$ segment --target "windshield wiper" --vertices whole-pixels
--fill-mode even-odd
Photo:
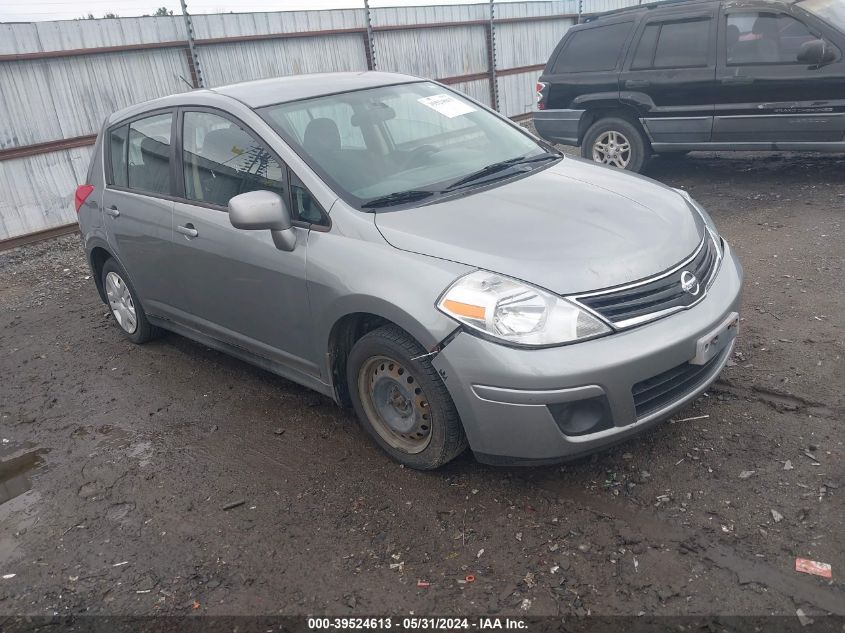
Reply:
[[[371,209],[392,206],[405,203],[414,202],[434,195],[437,192],[428,190],[407,190],[389,194],[364,201],[360,206],[365,209],[367,208]]]
[[[505,170],[517,165],[543,161],[560,158],[562,155],[552,152],[546,152],[541,154],[532,156],[522,156],[491,164],[484,167],[452,183],[444,189],[450,191],[461,187],[468,184],[482,179],[488,176]]]

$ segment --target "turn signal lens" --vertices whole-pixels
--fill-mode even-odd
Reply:
[[[607,334],[612,331],[607,325],[572,302],[541,289],[507,277],[486,271],[476,271],[457,280],[443,295],[437,305],[438,309],[467,326],[504,342],[527,346],[546,346],[563,344]]]

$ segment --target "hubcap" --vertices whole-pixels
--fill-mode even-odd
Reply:
[[[629,141],[622,133],[615,131],[607,131],[600,135],[596,140],[593,146],[593,159],[595,162],[623,169],[627,167],[631,159],[631,146]]]
[[[122,278],[116,272],[109,272],[106,277],[105,284],[107,297],[110,307],[115,319],[123,330],[129,334],[133,334],[137,327],[137,319],[135,307],[130,291]]]
[[[401,363],[384,356],[369,358],[359,372],[358,385],[359,395],[368,419],[381,438],[392,447],[410,454],[419,453],[427,447],[431,438],[430,412],[428,402],[422,388],[415,378]]]

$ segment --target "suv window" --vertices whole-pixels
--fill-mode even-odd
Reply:
[[[727,16],[726,43],[726,57],[728,65],[759,64],[783,64],[798,63],[797,57],[803,44],[816,38],[803,23],[789,15],[763,12],[749,12],[747,13],[732,13]]]
[[[127,186],[131,189],[143,192],[165,194],[170,194],[170,154],[172,119],[172,113],[164,113],[133,121],[129,125],[127,148]],[[113,173],[116,185],[118,176]]]
[[[636,69],[665,68],[686,68],[707,66],[708,61],[708,50],[710,42],[710,18],[697,18],[688,20],[648,24],[643,32],[634,55],[631,68]]]
[[[183,171],[186,197],[191,200],[226,207],[231,199],[237,195],[256,190],[271,190],[285,197],[283,167],[262,143],[240,126],[227,118],[206,112],[185,112],[183,127]]]
[[[554,64],[553,73],[593,72],[614,70],[632,27],[633,22],[624,22],[580,30],[574,33],[565,44]]]

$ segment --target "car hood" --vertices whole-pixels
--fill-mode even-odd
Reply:
[[[511,276],[563,295],[606,288],[650,277],[672,267],[693,253],[706,231],[703,219],[677,191],[646,178],[568,157],[554,165],[508,183],[462,197],[413,208],[377,212],[375,222],[386,242],[399,249],[449,260]]]

